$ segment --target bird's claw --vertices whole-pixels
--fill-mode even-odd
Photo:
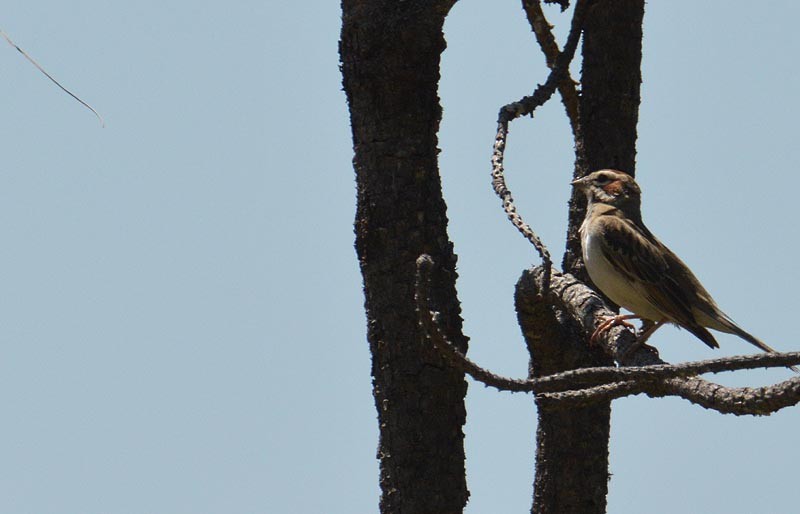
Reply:
[[[609,330],[614,326],[621,325],[632,330],[636,333],[636,328],[634,324],[625,321],[629,319],[640,319],[637,315],[617,315],[605,319],[600,323],[591,336],[589,341],[591,345],[596,344],[600,336],[605,332]]]

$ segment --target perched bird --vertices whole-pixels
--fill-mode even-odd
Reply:
[[[630,175],[617,170],[603,169],[572,182],[573,186],[584,192],[588,202],[586,216],[580,228],[583,259],[589,276],[596,286],[611,300],[635,314],[611,317],[596,328],[591,341],[617,323],[632,327],[625,319],[643,319],[643,330],[636,345],[641,344],[659,327],[666,323],[672,323],[687,330],[712,348],[720,347],[708,328],[738,336],[766,352],[775,352],[772,348],[739,327],[718,306],[688,267],[647,229],[642,220],[640,207],[641,193],[640,187]]]

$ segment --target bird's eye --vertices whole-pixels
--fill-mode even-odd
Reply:
[[[607,175],[599,175],[596,180],[597,184],[602,185],[603,185],[607,183],[612,179]]]

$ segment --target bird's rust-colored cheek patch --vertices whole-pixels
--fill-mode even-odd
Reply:
[[[625,187],[621,180],[615,180],[602,187],[607,194],[614,196],[620,196],[624,191]]]

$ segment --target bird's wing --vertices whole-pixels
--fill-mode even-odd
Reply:
[[[660,283],[668,270],[668,266],[663,254],[659,249],[660,244],[654,238],[648,237],[650,234],[641,230],[629,219],[611,215],[606,215],[598,218],[603,235],[600,239],[604,255],[620,272],[632,281],[640,281],[650,283]]]
[[[605,236],[601,238],[603,252],[607,260],[624,276],[628,277],[632,285],[653,305],[657,307],[667,321],[675,323],[687,329],[710,346],[717,347],[716,341],[697,321],[692,311],[692,296],[701,292],[707,294],[682,261],[659,241],[643,226],[638,225],[631,220],[620,216],[602,216],[602,229]]]

